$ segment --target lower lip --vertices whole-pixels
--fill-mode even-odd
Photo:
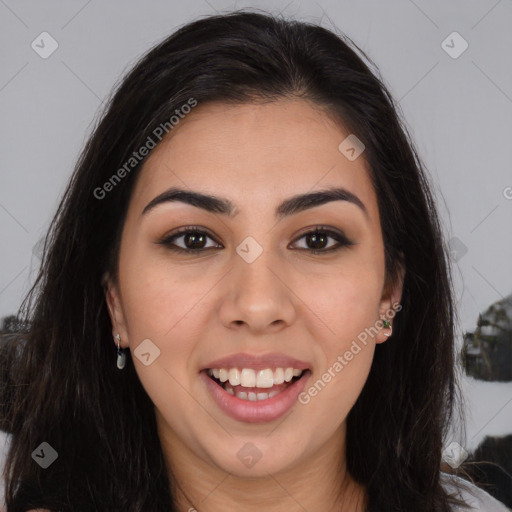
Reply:
[[[283,391],[271,398],[259,401],[251,401],[242,399],[230,394],[207,375],[205,371],[201,371],[200,374],[208,389],[213,399],[220,409],[229,416],[239,421],[250,423],[256,423],[269,422],[278,419],[288,411],[294,404],[297,400],[298,396],[304,389],[310,373],[303,374],[301,378],[291,384]]]

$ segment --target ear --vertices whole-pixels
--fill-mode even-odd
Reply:
[[[101,280],[105,295],[106,302],[112,326],[112,333],[114,338],[116,334],[120,334],[120,345],[123,349],[129,346],[129,341],[124,312],[123,312],[120,295],[119,288],[117,284],[111,276],[107,273],[105,273]],[[117,346],[117,340],[114,339],[114,342]]]
[[[404,267],[400,264],[395,277],[392,279],[386,279],[382,294],[379,310],[379,320],[382,321],[387,320],[389,323],[389,327],[382,326],[382,328],[379,328],[379,332],[375,338],[376,343],[382,343],[388,340],[392,335],[393,319],[398,312],[402,309],[400,302],[401,301],[405,271]]]

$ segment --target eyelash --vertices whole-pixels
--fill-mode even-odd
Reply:
[[[312,230],[308,231],[299,236],[294,242],[302,239],[311,234],[323,234],[338,241],[338,245],[327,249],[297,249],[300,251],[307,251],[313,254],[322,254],[335,252],[345,247],[355,245],[344,234],[323,226],[317,226]],[[213,240],[218,244],[207,232],[195,226],[189,226],[180,229],[171,235],[164,238],[157,243],[163,245],[168,249],[174,252],[178,253],[197,254],[216,247],[203,248],[201,249],[185,249],[177,246],[172,242],[176,239],[187,234],[192,234],[205,235]]]

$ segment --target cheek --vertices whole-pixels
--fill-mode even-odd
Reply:
[[[139,380],[155,406],[157,413],[166,418],[166,422],[176,430],[180,428],[181,423],[175,419],[201,413],[198,406],[187,390],[191,387],[189,366],[197,344],[194,330],[200,323],[195,306],[204,293],[191,281],[186,285],[182,276],[168,265],[164,266],[148,257],[144,260],[139,260],[132,253],[130,261],[126,260],[122,282],[123,308],[127,325],[131,355]],[[145,343],[149,348],[151,364],[147,365],[139,358],[141,343]]]
[[[304,402],[308,402],[312,414],[317,414],[325,421],[330,421],[334,425],[345,417],[359,396],[369,373],[373,359],[375,344],[372,337],[377,333],[373,328],[378,318],[384,275],[384,263],[376,258],[371,256],[346,259],[343,266],[326,274],[316,274],[308,284],[308,303],[315,314],[303,312],[310,320],[310,329],[315,339],[321,364],[315,373],[314,378],[308,385]]]
[[[307,304],[323,323],[326,328],[321,330],[330,336],[333,343],[340,342],[356,336],[364,329],[374,324],[377,319],[381,299],[383,282],[383,272],[376,261],[366,265],[364,261],[357,262],[354,257],[354,261],[348,261],[342,266],[330,269],[326,272],[311,274],[305,282],[304,296],[307,297]]]
[[[314,320],[310,313],[311,325],[316,324],[316,328],[313,334],[316,342],[318,359],[321,363],[315,370],[299,402],[308,408],[308,416],[326,427],[328,432],[332,433],[346,417],[360,395],[368,376],[373,360],[375,345],[373,338],[376,332],[371,330],[378,318],[382,282],[379,273],[374,271],[363,273],[352,268],[353,272],[340,272],[325,280],[323,287],[317,286],[309,295],[310,304],[315,304],[315,313],[322,321]]]
[[[120,274],[123,308],[127,327],[129,347],[138,376],[155,405],[159,404],[164,407],[175,406],[185,399],[183,387],[188,388],[189,366],[195,347],[193,332],[200,322],[194,307],[205,293],[191,282],[185,287],[183,280],[175,270],[151,259],[139,259],[133,253]],[[146,366],[144,359],[137,356],[147,352],[140,349],[148,346],[150,364]]]
[[[156,257],[154,251],[135,250],[126,256],[123,262],[125,266],[120,266],[120,276],[124,311],[130,335],[135,339],[153,336],[157,340],[172,340],[173,334],[179,331],[190,315],[194,315],[195,307],[200,301],[205,292],[206,283],[206,273],[204,279],[197,279],[197,270],[193,276],[162,258]]]
[[[319,371],[309,382],[303,393],[299,397],[299,403],[306,408],[308,418],[314,419],[315,424],[322,425],[323,431],[322,435],[327,438],[333,433],[346,418],[359,396],[367,379],[372,363],[374,351],[374,344],[365,345],[358,342],[359,348],[353,346],[350,351],[350,344],[339,351],[326,367]],[[352,354],[350,362],[345,355],[347,349]]]

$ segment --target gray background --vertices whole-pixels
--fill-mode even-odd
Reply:
[[[0,73],[0,226],[2,243],[0,273],[0,317],[15,313],[32,281],[39,262],[37,244],[45,232],[81,148],[104,99],[118,79],[147,49],[183,24],[204,15],[248,6],[296,17],[345,32],[371,57],[380,69],[385,83],[399,103],[421,156],[431,174],[448,240],[452,239],[457,300],[460,319],[459,333],[474,329],[478,313],[512,292],[512,136],[512,0],[484,0],[434,1],[418,0],[238,2],[217,0],[159,1],[46,1],[0,0],[0,43],[2,62]],[[45,30],[58,42],[58,49],[45,60],[30,47]],[[456,59],[443,50],[442,42],[456,30],[470,46]],[[502,414],[512,417],[512,396],[502,395]],[[447,43],[458,50],[461,42],[448,38]]]

